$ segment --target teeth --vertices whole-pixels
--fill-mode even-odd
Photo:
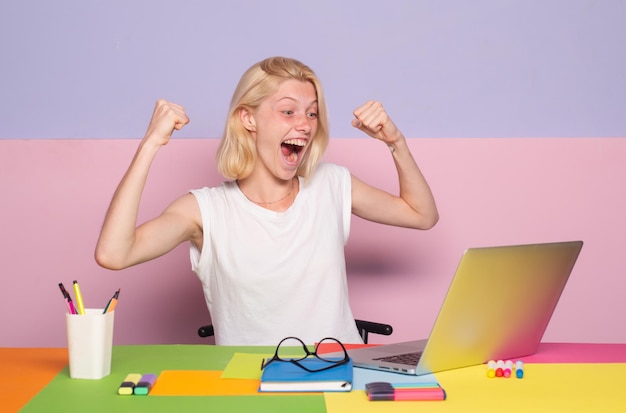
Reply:
[[[306,145],[306,141],[305,140],[297,139],[290,139],[283,142],[283,143],[291,145],[300,146],[302,147]]]

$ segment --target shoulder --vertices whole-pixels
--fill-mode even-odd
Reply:
[[[188,192],[195,197],[199,203],[224,198],[227,194],[232,192],[236,190],[236,183],[233,181],[228,181],[218,186],[212,187],[205,187],[197,189],[192,189]]]
[[[346,167],[331,163],[320,163],[317,168],[314,172],[311,177],[311,182],[320,181],[324,181],[326,182],[331,181],[342,182],[350,178],[350,172]]]
[[[349,171],[346,167],[330,163],[321,163],[309,179],[305,183],[305,188],[309,188],[319,202],[322,199],[342,200],[342,204],[347,205],[351,205],[351,199],[352,184],[351,175]]]
[[[160,216],[159,219],[169,220],[171,226],[185,229],[189,239],[196,239],[201,233],[202,224],[201,219],[201,212],[198,204],[191,193],[186,193],[178,198],[169,205]]]
[[[191,193],[186,193],[178,198],[173,202],[166,208],[165,212],[174,213],[184,216],[191,217],[195,217],[199,212],[197,203]]]

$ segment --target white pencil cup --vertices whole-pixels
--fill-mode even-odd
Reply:
[[[114,311],[104,314],[102,309],[85,309],[84,315],[66,313],[66,321],[69,361],[69,367],[70,377],[76,379],[100,379],[110,374],[111,370],[112,348],[114,320]]]

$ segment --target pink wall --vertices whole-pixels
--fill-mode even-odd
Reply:
[[[438,199],[441,221],[434,230],[424,232],[381,226],[355,218],[347,253],[352,303],[356,317],[392,323],[394,336],[374,339],[379,342],[422,337],[428,334],[463,249],[474,246],[581,239],[586,243],[545,336],[545,341],[603,342],[626,342],[626,329],[622,320],[626,312],[623,260],[626,232],[626,161],[626,138],[543,139],[413,139],[409,142]],[[208,342],[196,338],[196,328],[209,319],[198,281],[189,268],[187,246],[182,246],[159,260],[116,273],[99,268],[93,260],[93,249],[107,204],[136,147],[138,140],[0,140],[1,246],[3,298],[0,302],[0,346],[65,346],[64,305],[56,284],[79,279],[88,306],[103,306],[117,287],[123,289],[116,313],[115,344]],[[181,139],[171,142],[157,157],[146,189],[141,217],[156,215],[167,203],[188,189],[221,182],[212,164],[217,139]],[[333,139],[327,159],[347,166],[359,177],[392,191],[395,187],[394,169],[386,147],[365,139]]]

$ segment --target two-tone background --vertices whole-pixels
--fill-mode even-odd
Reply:
[[[393,191],[396,186],[395,170],[387,148],[351,128],[352,110],[368,99],[380,100],[406,136],[436,196],[442,220],[432,231],[420,232],[377,225],[354,218],[347,253],[351,297],[356,317],[392,323],[395,334],[378,342],[427,336],[463,250],[475,246],[582,239],[586,243],[546,334],[546,341],[624,342],[626,217],[626,3],[616,0],[341,1],[121,1],[8,1],[0,7],[0,269],[3,294],[0,303],[0,346],[53,347],[65,346],[64,305],[57,284],[79,280],[88,306],[103,306],[117,288],[122,288],[116,313],[115,344],[201,342],[194,331],[209,320],[199,283],[190,269],[187,245],[150,263],[114,273],[97,267],[92,254],[106,207],[147,126],[155,99],[166,98],[184,105],[192,121],[156,158],[144,196],[140,220],[156,215],[171,201],[191,188],[221,183],[213,162],[231,94],[244,69],[268,55],[293,56],[310,65],[322,79],[330,113],[332,142],[326,159],[348,166],[356,176]]]

